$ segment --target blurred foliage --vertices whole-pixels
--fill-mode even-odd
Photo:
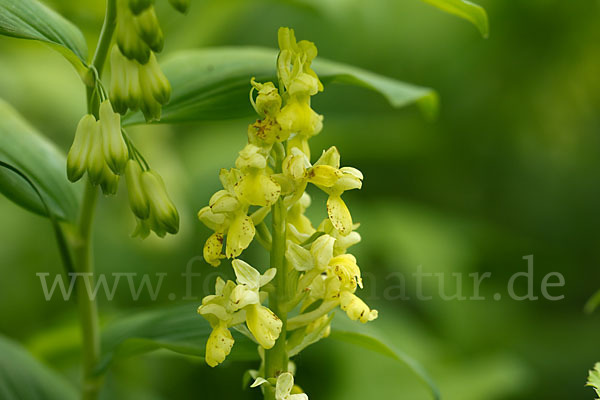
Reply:
[[[278,26],[293,26],[299,35],[317,43],[321,57],[354,65],[390,77],[437,89],[442,102],[437,122],[426,122],[415,107],[397,111],[378,95],[359,88],[332,86],[315,98],[314,108],[325,115],[325,129],[312,143],[314,152],[335,143],[343,156],[342,163],[360,168],[365,176],[363,191],[346,196],[364,239],[356,253],[370,289],[362,297],[380,309],[379,330],[387,334],[394,346],[425,364],[446,399],[591,399],[594,391],[583,387],[588,370],[598,359],[599,316],[581,311],[600,283],[600,214],[596,200],[600,197],[600,56],[599,3],[594,1],[480,1],[490,15],[490,38],[483,41],[470,24],[442,13],[417,0],[393,1],[328,0],[319,7],[308,1],[194,0],[188,16],[184,20],[164,2],[156,2],[166,38],[165,55],[175,50],[211,46],[276,46],[273,39]],[[162,174],[181,213],[181,234],[163,239],[132,240],[128,237],[134,227],[123,190],[111,201],[100,201],[95,234],[96,262],[99,272],[167,273],[157,302],[144,295],[134,302],[126,286],[120,286],[113,301],[99,300],[104,320],[110,320],[112,314],[179,302],[186,294],[185,280],[181,276],[189,262],[203,277],[193,279],[193,296],[199,298],[209,291],[218,271],[198,259],[208,232],[194,217],[218,186],[216,171],[224,164],[231,163],[244,143],[248,119],[132,128],[134,140]],[[78,339],[74,304],[56,297],[46,303],[36,272],[62,273],[50,224],[0,197],[0,273],[0,332],[17,340],[73,381],[78,382],[78,353],[72,350]],[[77,121],[85,110],[84,89],[70,64],[43,44],[0,39],[0,95],[62,149],[68,149]],[[234,362],[212,370],[200,360],[159,352],[115,362],[109,373],[103,399],[117,399],[258,398],[258,391],[242,390],[240,376],[254,363]],[[351,345],[325,340],[304,351],[297,361],[299,382],[315,398],[339,399],[377,397],[427,399],[428,393],[406,367]],[[492,272],[480,290],[486,301],[384,300],[401,272],[408,278],[420,264],[426,272]],[[510,275],[527,269],[523,256],[534,254],[536,291],[545,273],[559,270],[566,279],[562,301],[493,301],[492,294],[505,291]],[[52,0],[46,3],[82,29],[91,49],[102,22],[103,1]],[[266,261],[258,248],[250,248],[248,258]],[[415,297],[414,280],[406,279],[406,295]],[[314,201],[323,205],[325,199],[315,195]]]

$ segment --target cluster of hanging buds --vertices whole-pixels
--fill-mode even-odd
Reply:
[[[121,174],[125,174],[131,208],[138,222],[134,236],[147,237],[151,230],[162,238],[168,233],[177,233],[179,225],[179,215],[168,195],[163,181],[156,171],[150,169],[148,164],[121,127],[119,114],[113,111],[110,101],[106,99],[100,104],[98,121],[91,113],[83,116],[77,127],[74,140],[67,157],[67,176],[70,181],[76,182],[87,172],[91,184],[100,186],[105,195],[116,194]]]
[[[119,177],[123,172],[129,156],[128,148],[121,131],[120,115],[114,112],[109,101],[105,99],[100,105],[98,121],[91,113],[83,116],[77,127],[73,144],[67,156],[67,176],[70,181],[74,182],[80,179],[86,172],[92,184],[101,186],[103,193],[108,194],[115,194],[118,186]]]
[[[341,196],[346,191],[361,188],[363,176],[358,169],[340,166],[340,155],[336,147],[330,147],[312,164],[308,140],[322,130],[322,117],[311,108],[310,99],[324,88],[310,64],[317,54],[315,44],[304,40],[297,42],[292,29],[281,28],[278,35],[280,51],[277,62],[279,88],[273,82],[259,83],[252,79],[250,99],[260,119],[248,127],[248,143],[240,152],[233,169],[222,169],[219,176],[223,187],[210,198],[208,205],[199,211],[198,218],[214,232],[205,242],[203,253],[206,261],[216,267],[225,259],[231,259],[236,281],[217,279],[215,294],[204,297],[198,311],[214,328],[207,342],[205,358],[210,367],[222,363],[235,344],[230,329],[234,328],[258,344],[262,362],[259,369],[249,372],[256,379],[253,385],[271,393],[277,400],[308,399],[294,383],[292,362],[278,365],[276,373],[267,365],[269,359],[288,360],[309,345],[329,335],[333,309],[340,307],[350,319],[364,323],[374,320],[379,315],[354,294],[363,287],[360,269],[355,258],[347,249],[361,240],[349,210]],[[255,237],[270,252],[273,265],[262,273],[239,258]],[[305,214],[312,201],[306,190],[310,183],[327,194],[327,217],[315,228]],[[270,213],[272,221],[272,231],[263,222]],[[277,356],[265,357],[268,351],[277,351]],[[281,346],[273,347],[282,340]]]
[[[171,90],[171,86],[158,65],[155,54],[162,51],[164,44],[164,36],[158,20],[152,0],[117,0],[117,16],[116,43],[113,47],[111,54],[111,76],[110,98],[115,110],[123,115],[129,110],[141,110],[147,121],[159,120],[161,115],[161,107],[169,101]],[[175,9],[181,12],[186,12],[189,6],[189,0],[169,0]]]
[[[87,172],[91,184],[100,186],[105,195],[117,193],[120,176],[125,175],[130,205],[138,223],[133,236],[147,237],[152,230],[159,237],[179,232],[179,215],[167,192],[162,178],[148,164],[121,126],[121,116],[129,111],[141,110],[147,121],[160,120],[161,108],[170,100],[171,86],[158,65],[155,54],[163,49],[164,37],[158,21],[152,0],[117,0],[117,18],[116,41],[111,54],[111,82],[110,91],[108,95],[96,71],[92,66],[94,87],[90,107],[99,103],[98,119],[91,113],[84,116],[78,124],[74,140],[67,157],[67,173],[69,181],[76,182]],[[184,14],[189,6],[189,0],[169,0],[172,6]]]

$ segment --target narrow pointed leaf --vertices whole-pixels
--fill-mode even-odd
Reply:
[[[172,86],[172,96],[170,102],[163,107],[161,122],[166,123],[206,120],[214,120],[243,117],[255,114],[249,102],[250,78],[255,77],[260,81],[276,81],[276,65],[277,51],[272,49],[249,47],[224,47],[177,52],[161,65]],[[397,108],[416,103],[429,115],[435,114],[437,107],[437,94],[431,89],[413,85],[379,75],[362,69],[323,59],[318,56],[313,65],[323,84],[340,83],[363,87],[377,92],[384,96],[392,106]],[[138,113],[128,115],[125,119],[126,124],[144,123],[144,118]]]
[[[3,336],[0,336],[0,398],[4,400],[74,400],[78,398],[76,390],[59,375],[35,359],[23,348],[17,343]]]
[[[5,168],[0,168],[0,192],[19,205],[37,214],[48,216],[47,209],[58,219],[72,221],[76,218],[80,196],[76,185],[71,184],[66,178],[66,160],[63,154],[47,139],[41,135],[30,125],[7,103],[0,99],[0,161],[13,167],[27,177],[31,184],[24,179],[13,171]],[[39,197],[42,196],[46,204]],[[32,183],[39,193],[33,188]]]
[[[483,7],[466,0],[421,0],[424,2],[432,5],[444,11],[469,21],[477,27],[483,37],[487,38],[489,34],[489,26],[487,13]]]

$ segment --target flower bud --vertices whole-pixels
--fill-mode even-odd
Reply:
[[[247,307],[246,310],[246,321],[248,328],[258,342],[263,348],[268,349],[272,348],[278,338],[282,328],[282,322],[270,309],[259,304],[255,304]]]
[[[99,115],[100,113],[100,125],[102,134],[103,150],[106,162],[110,169],[116,174],[121,174],[124,169],[128,159],[128,149],[121,131],[120,119],[120,115],[114,112],[109,100],[104,100],[100,106]]]
[[[277,121],[283,129],[306,136],[312,136],[318,134],[322,129],[322,123],[323,117],[314,111],[307,102],[300,102],[296,100],[291,100],[281,110],[277,117]]]
[[[117,193],[119,180],[119,175],[114,174],[105,163],[102,175],[102,179],[100,183],[101,188],[104,195],[114,195]]]
[[[142,93],[140,104],[140,108],[145,118],[146,122],[158,121],[161,117],[161,104],[155,100],[149,87],[142,83],[141,87]]]
[[[134,15],[137,15],[151,6],[154,2],[154,0],[128,0],[128,2],[129,8]]]
[[[172,6],[175,9],[181,13],[187,13],[188,10],[190,5],[190,0],[169,0],[169,2]]]
[[[90,148],[88,156],[87,169],[88,176],[92,184],[97,185],[102,182],[104,174],[104,168],[106,163],[103,151],[103,145],[102,134],[100,125],[100,121],[96,121],[97,128],[90,132]]]
[[[127,102],[128,94],[126,91],[126,67],[123,59],[127,59],[120,53],[117,46],[113,46],[111,53],[111,71],[110,94],[110,100],[115,110],[116,111],[123,115],[127,112]]]
[[[140,38],[149,46],[152,51],[157,52],[162,51],[164,44],[164,37],[157,18],[154,7],[148,7],[137,16],[133,17],[135,28]]]
[[[269,115],[274,116],[280,110],[282,102],[281,96],[279,95],[278,90],[272,82],[267,82],[263,84],[256,82],[254,77],[251,80],[251,84],[258,92],[255,103],[254,102],[255,110],[261,115]]]
[[[111,76],[110,99],[113,109],[123,115],[126,113],[128,108],[134,110],[138,109],[142,94],[139,79],[139,64],[134,60],[130,60],[121,54],[118,46],[113,46],[111,57]]]
[[[148,64],[140,66],[139,71],[140,83],[142,87],[148,87],[153,98],[162,105],[166,104],[169,100],[171,93],[171,85],[161,70],[153,53],[149,57]],[[144,93],[144,97],[146,97],[146,93]]]
[[[150,225],[148,221],[149,220],[143,220],[136,218],[137,222],[136,227],[134,231],[131,236],[134,237],[139,237],[142,239],[144,239],[149,236],[150,232]]]
[[[235,162],[236,168],[242,170],[254,168],[255,169],[262,169],[266,168],[267,162],[266,157],[261,152],[261,148],[255,145],[251,144],[247,144],[239,153],[239,155]]]
[[[138,34],[135,28],[134,16],[132,13],[125,0],[118,1],[116,36],[117,43],[123,55],[130,59],[135,59],[141,64],[146,64],[149,59],[151,51],[149,47]]]
[[[149,202],[142,188],[141,181],[141,177],[142,171],[139,163],[134,160],[130,159],[127,163],[125,171],[125,175],[130,206],[137,218],[144,219],[148,218],[150,211]]]
[[[67,174],[68,178],[71,182],[75,182],[81,178],[86,170],[92,137],[95,135],[99,135],[98,129],[98,125],[94,116],[90,114],[86,114],[79,122],[76,131],[73,143],[69,151],[67,158]]]
[[[319,90],[319,81],[317,78],[306,73],[301,73],[293,79],[292,79],[289,87],[288,92],[290,96],[311,96],[316,94]]]
[[[167,194],[164,183],[159,175],[155,171],[149,170],[141,173],[141,181],[142,187],[148,199],[150,206],[150,224],[158,235],[158,231],[163,230],[169,233],[174,234],[178,232],[179,226],[179,215],[175,207]]]
[[[167,232],[164,225],[157,219],[156,214],[155,216],[152,212],[147,220],[151,231],[153,231],[158,237],[163,238],[165,237]]]

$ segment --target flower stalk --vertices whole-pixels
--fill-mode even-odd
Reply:
[[[282,322],[282,329],[279,337],[272,348],[265,351],[265,376],[277,376],[282,372],[287,372],[288,359],[286,351],[287,313],[286,279],[287,275],[285,258],[286,232],[286,218],[287,210],[281,197],[274,205],[272,211],[272,225],[273,237],[270,258],[271,267],[277,270],[275,281],[276,290],[269,294],[269,306]],[[265,399],[275,399],[273,388],[265,389]],[[281,161],[276,157],[276,162],[279,166]]]
[[[83,369],[82,400],[96,400],[102,384],[102,377],[98,377],[94,372],[100,357],[100,335],[97,304],[94,298],[90,296],[82,280],[77,280],[77,297],[82,337],[82,357]],[[90,287],[94,287],[94,272],[92,242],[92,226],[99,189],[87,180],[76,230],[76,237],[72,246],[76,271],[88,274],[88,280]],[[116,0],[107,0],[105,17],[98,42],[92,61],[91,70],[95,69],[96,79],[100,78],[116,24]],[[99,105],[94,88],[87,86],[87,95],[88,113],[99,118]]]

